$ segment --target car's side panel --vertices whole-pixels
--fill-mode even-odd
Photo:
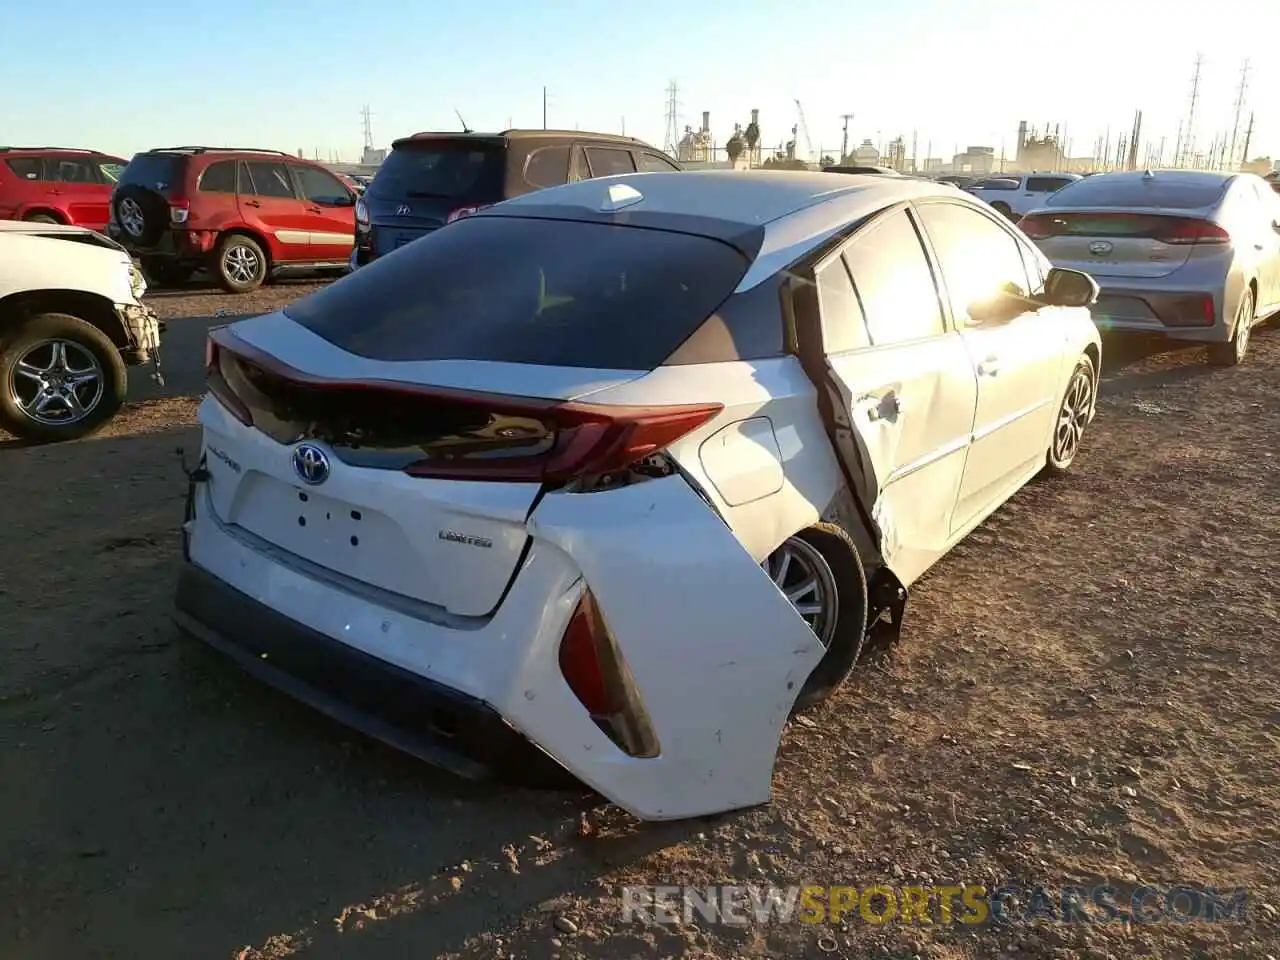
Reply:
[[[816,391],[795,357],[785,356],[770,359],[662,367],[639,379],[592,395],[593,404],[668,404],[711,401],[724,403],[726,409],[711,422],[672,445],[668,451],[688,477],[708,498],[748,553],[758,564],[793,533],[817,522],[842,485],[840,468],[817,412]]]
[[[528,525],[535,539],[548,541],[575,560],[630,670],[661,747],[656,759],[635,759],[589,742],[574,743],[532,716],[519,721],[523,729],[570,770],[623,807],[646,819],[675,819],[755,805],[769,800],[772,769],[782,729],[800,688],[824,652],[815,635],[740,542],[681,476],[672,476],[602,493],[548,495],[537,507]],[[554,656],[540,655],[543,670],[556,670]]]

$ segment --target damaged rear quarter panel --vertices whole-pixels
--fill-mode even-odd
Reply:
[[[672,476],[606,492],[586,494],[552,494],[544,498],[529,521],[532,534],[566,552],[580,568],[630,669],[661,744],[658,758],[634,759],[611,747],[602,754],[588,743],[541,741],[544,748],[605,797],[644,820],[679,819],[753,806],[770,800],[772,770],[782,730],[800,688],[824,652],[817,638],[740,542],[681,476]]]

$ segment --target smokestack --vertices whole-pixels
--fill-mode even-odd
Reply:
[[[1020,153],[1022,148],[1025,145],[1027,137],[1027,123],[1025,120],[1020,122],[1018,128],[1018,149]]]
[[[758,124],[759,109],[751,109],[751,122]]]
[[[710,126],[710,111],[703,111],[702,116],[702,132],[709,132]]]

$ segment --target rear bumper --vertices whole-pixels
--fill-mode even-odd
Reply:
[[[543,786],[570,786],[577,783],[564,769],[514,729],[488,703],[364,653],[293,620],[232,587],[189,561],[180,572],[175,598],[174,622],[184,631],[226,655],[258,679],[303,702],[334,719],[402,751],[467,779],[502,779]]]

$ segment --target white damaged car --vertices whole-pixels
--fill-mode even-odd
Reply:
[[[162,324],[141,299],[147,288],[141,272],[121,246],[99,233],[80,227],[31,222],[0,221],[0,427],[19,437],[34,441],[68,440],[94,432],[115,416],[127,396],[127,365],[151,363],[159,380],[159,348]]]
[[[552,762],[641,819],[677,819],[766,803],[781,731],[792,711],[827,697],[849,673],[869,632],[896,631],[911,583],[1035,474],[1067,470],[1093,417],[1101,349],[1088,309],[1098,289],[1085,273],[1054,269],[1010,223],[952,188],[914,179],[760,171],[622,175],[541,191],[461,220],[278,312],[223,327],[210,334],[201,462],[192,470],[176,622],[267,681],[370,734],[468,776]]]

